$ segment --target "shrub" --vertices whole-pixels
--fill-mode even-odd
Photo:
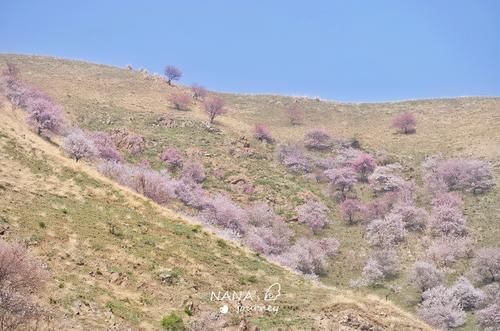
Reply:
[[[326,130],[322,129],[314,129],[308,132],[307,132],[304,138],[304,146],[309,149],[316,150],[324,150],[328,149],[332,147],[332,141],[331,137]]]
[[[261,124],[256,124],[255,127],[255,132],[254,134],[255,138],[261,141],[264,141],[271,144],[274,143],[274,139],[271,134],[268,128]]]
[[[187,94],[182,92],[178,92],[170,95],[170,101],[174,106],[175,109],[180,110],[188,110],[192,100],[190,95]]]
[[[483,248],[478,250],[475,255],[473,261],[473,271],[480,281],[487,283],[491,282],[500,281],[500,248],[487,247],[489,248]]]
[[[193,97],[198,100],[203,99],[208,95],[208,92],[205,87],[202,86],[195,83],[191,86],[191,90],[193,94]]]
[[[90,136],[97,150],[97,157],[104,160],[111,161],[122,161],[122,157],[116,147],[114,143],[110,134],[103,132],[93,132]]]
[[[314,200],[310,200],[298,208],[298,220],[305,224],[315,232],[315,233],[324,228],[328,226],[330,222],[328,215],[328,209],[322,202]]]
[[[394,173],[400,166],[388,166],[380,166],[376,167],[374,171],[368,178],[371,187],[376,193],[385,192],[396,192],[401,190],[401,188],[408,184],[404,179]]]
[[[274,212],[270,206],[266,203],[262,202],[256,202],[247,208],[246,211],[248,217],[248,221],[250,225],[257,227],[267,227],[272,225],[273,223],[282,221]]]
[[[471,243],[468,239],[449,237],[444,237],[442,238],[438,238],[432,242],[427,251],[427,256],[435,263],[440,266],[449,266],[456,262],[458,259],[468,257],[471,253]]]
[[[441,161],[436,158],[429,158],[423,163],[424,175],[424,181],[428,189],[432,192],[437,192],[445,190],[460,191],[476,193],[482,193],[492,188],[495,184],[494,176],[491,168],[486,162],[478,160],[458,159],[452,159]]]
[[[461,237],[466,235],[467,231],[466,222],[461,211],[456,208],[451,207],[447,205],[441,205],[433,207],[432,212],[430,219],[430,228],[432,232],[435,236],[448,236]]]
[[[404,228],[404,224],[401,219],[401,218],[396,215],[388,215],[385,219],[373,220],[367,227],[367,239],[371,245],[382,248],[386,247],[390,247],[399,244],[405,240],[406,232]]]
[[[376,284],[384,280],[388,277],[395,275],[399,269],[399,260],[397,255],[394,250],[378,250],[373,252],[362,271],[362,282],[368,285]]]
[[[395,192],[388,192],[369,202],[366,207],[365,212],[365,216],[368,220],[381,219],[385,217],[389,212],[397,201],[398,197]]]
[[[399,115],[398,115],[393,119],[392,123],[392,127],[397,129],[402,133],[406,134],[413,133],[416,131],[416,119],[414,115],[410,113],[403,113]]]
[[[332,257],[337,255],[340,244],[338,240],[332,237],[328,237],[330,238],[323,238],[319,240],[319,244],[323,250],[327,257]]]
[[[256,227],[252,226],[248,229],[245,240],[248,246],[254,250],[265,255],[280,254],[285,251],[288,247],[292,232],[284,222],[279,220],[271,222],[269,225]]]
[[[188,178],[182,178],[174,183],[174,188],[175,196],[187,206],[197,209],[201,210],[207,205],[208,201],[210,201],[206,192],[201,186],[201,185]]]
[[[304,111],[296,106],[293,106],[287,110],[287,114],[290,122],[292,125],[300,125],[303,123],[304,117]]]
[[[49,137],[53,135],[62,133],[64,128],[64,123],[62,109],[58,106],[45,99],[35,99],[29,103],[27,109],[29,113],[26,119],[27,124],[35,130],[38,135],[45,137]]]
[[[441,272],[433,265],[427,262],[421,261],[417,261],[413,266],[410,276],[410,283],[417,288],[423,292],[439,285],[443,282],[443,276]]]
[[[280,261],[284,264],[302,273],[312,275],[320,275],[325,273],[326,269],[326,253],[318,242],[304,238],[300,238],[281,258]]]
[[[484,308],[476,312],[476,319],[478,323],[481,330],[488,331],[495,331],[500,330],[500,302],[496,302],[491,304]]]
[[[182,178],[190,179],[191,180],[197,183],[202,183],[206,178],[205,170],[202,164],[193,160],[188,160],[185,164],[182,171]]]
[[[347,223],[351,225],[361,220],[366,213],[366,208],[360,200],[347,198],[347,199],[343,201],[340,205],[340,212],[342,217]]]
[[[38,261],[31,257],[23,246],[17,243],[10,244],[0,240],[0,325],[4,330],[30,329],[29,325],[33,322],[37,324],[36,322],[48,314],[37,303],[35,296],[40,292],[45,285],[48,275],[46,271]]]
[[[133,133],[127,131],[123,129],[114,129],[111,134],[112,139],[118,148],[123,149],[127,151],[131,154],[139,154],[143,152],[145,148],[145,139],[143,136]]]
[[[177,81],[181,78],[182,74],[181,70],[171,65],[167,65],[165,68],[164,73],[167,78],[167,81],[170,86],[172,81],[172,80]]]
[[[353,169],[357,172],[359,176],[361,181],[367,181],[368,176],[374,171],[376,167],[376,163],[374,158],[370,154],[362,153],[364,154],[360,154],[357,158],[352,161],[352,165]]]
[[[160,323],[162,328],[165,330],[174,331],[181,331],[185,330],[185,327],[182,318],[177,315],[177,314],[173,312],[168,315],[163,317]]]
[[[213,98],[207,98],[203,103],[205,111],[208,114],[209,118],[209,123],[212,124],[217,116],[222,115],[226,113],[226,109],[224,107],[224,103],[223,99],[215,97],[211,97]]]
[[[280,144],[277,149],[277,156],[280,162],[290,170],[294,172],[301,173],[307,173],[311,171],[310,160],[306,157],[302,151],[298,146],[290,144]]]
[[[82,131],[78,129],[75,129],[65,137],[63,141],[63,147],[64,151],[78,162],[81,159],[89,159],[95,157],[98,153],[93,141]]]
[[[484,293],[480,290],[475,288],[468,279],[464,277],[460,277],[453,285],[450,290],[454,298],[458,299],[460,305],[462,309],[467,311],[475,309],[479,307],[482,303],[485,297]]]
[[[215,197],[207,201],[207,203],[200,215],[200,219],[204,222],[210,224],[222,227],[222,228],[231,230],[239,234],[245,233],[247,229],[248,218],[246,212],[227,197],[222,195],[216,195]]]
[[[357,181],[356,174],[352,168],[346,167],[345,168],[331,169],[324,171],[324,175],[329,179],[330,184],[330,188],[332,191],[336,191],[340,193],[343,199],[347,198],[346,197],[346,193],[352,190],[353,186]]]
[[[405,228],[410,231],[423,231],[426,227],[429,217],[425,209],[417,207],[411,203],[404,202],[400,202],[395,204],[390,214],[396,215],[401,218],[404,224]]]
[[[441,192],[437,194],[436,194],[432,201],[432,205],[435,207],[439,207],[444,206],[458,210],[462,211],[464,207],[464,205],[463,201],[461,197],[455,193],[445,192]]]
[[[173,170],[177,169],[182,167],[183,163],[183,159],[182,156],[178,150],[174,147],[168,147],[161,153],[159,157],[167,166]]]
[[[423,300],[417,310],[418,315],[425,321],[436,328],[445,329],[454,328],[463,325],[465,322],[465,313],[460,306],[460,302],[451,292],[451,291],[442,286],[438,286],[427,290],[422,294]]]
[[[175,190],[175,186],[176,182],[170,179],[166,173],[161,173],[146,167],[136,166],[128,164],[108,161],[109,162],[104,162],[98,166],[98,170],[104,175],[113,179],[120,184],[128,187],[160,204],[176,197]]]

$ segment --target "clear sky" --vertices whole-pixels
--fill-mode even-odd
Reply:
[[[342,1],[228,0],[125,1],[87,0],[43,0],[0,0],[0,52],[50,55],[120,66],[144,67],[153,72],[161,72],[166,64],[176,65],[184,72],[183,83],[197,82],[213,90],[253,93],[272,93],[315,96],[346,101],[374,101],[470,95],[500,96],[500,0],[346,0]]]

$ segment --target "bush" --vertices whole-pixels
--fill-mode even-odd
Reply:
[[[182,178],[191,180],[197,183],[201,183],[206,179],[205,170],[202,164],[193,160],[188,160],[190,161],[187,161],[183,168],[182,173]]]
[[[376,167],[376,163],[374,158],[370,154],[362,153],[364,154],[360,154],[357,158],[352,161],[352,165],[353,169],[357,172],[361,181],[367,181],[368,176],[374,171]]]
[[[32,329],[28,326],[33,322],[38,325],[37,321],[46,316],[47,312],[38,305],[35,296],[42,290],[49,275],[38,261],[31,257],[23,246],[17,243],[9,244],[0,240],[0,321],[3,330]]]
[[[364,204],[360,200],[347,198],[347,199],[343,201],[340,205],[340,209],[341,217],[350,225],[354,224],[362,220],[362,219],[366,213],[366,208]]]
[[[427,256],[435,263],[440,266],[450,266],[458,260],[458,259],[468,257],[471,253],[472,250],[470,241],[466,239],[460,238],[446,237],[438,238],[432,242],[427,251]]]
[[[246,235],[245,241],[250,248],[265,255],[282,254],[288,247],[292,233],[286,224],[281,220],[271,222],[269,225],[256,227],[254,226],[250,226]]]
[[[205,87],[202,86],[195,83],[191,86],[191,90],[193,94],[193,97],[198,100],[203,99],[208,95],[208,92]]]
[[[97,148],[95,146],[93,141],[82,131],[78,129],[75,129],[67,135],[63,140],[63,148],[66,153],[72,158],[76,160],[77,162],[81,159],[90,159],[94,157],[98,154]]]
[[[332,257],[337,255],[340,244],[338,240],[332,237],[328,237],[330,238],[323,238],[319,240],[319,244],[323,250],[327,257]]]
[[[401,218],[396,215],[388,215],[385,219],[373,220],[367,227],[367,239],[371,245],[378,247],[385,248],[391,247],[400,243],[405,240],[406,232],[404,228],[404,224],[401,219]]]
[[[203,222],[231,230],[239,234],[243,234],[247,231],[248,218],[246,212],[227,197],[222,195],[216,195],[215,197],[207,201],[207,203],[199,217]]]
[[[436,328],[445,329],[458,327],[464,324],[466,316],[460,305],[459,301],[451,292],[451,291],[442,286],[438,286],[427,290],[422,294],[423,300],[417,310],[418,315],[425,321]]]
[[[274,139],[271,134],[268,128],[261,124],[256,124],[255,127],[255,135],[254,133],[255,138],[261,141],[264,141],[271,144],[274,143]]]
[[[376,284],[386,279],[391,276],[395,275],[399,269],[399,260],[397,255],[394,250],[378,250],[373,252],[362,271],[362,282],[368,285]]]
[[[332,147],[332,139],[326,130],[322,129],[314,129],[308,132],[307,132],[304,138],[304,146],[309,149],[316,150],[324,150],[328,149]]]
[[[491,168],[486,162],[478,160],[458,159],[452,159],[441,161],[434,158],[426,160],[424,167],[424,179],[427,187],[433,192],[440,191],[444,189],[448,190],[478,193],[482,193],[492,188],[495,184],[494,176]]]
[[[64,122],[62,109],[60,107],[45,99],[35,99],[30,101],[27,107],[28,113],[26,120],[27,124],[39,135],[45,137],[50,137],[53,135],[62,133],[64,129]]]
[[[378,193],[385,192],[396,192],[400,191],[404,187],[408,185],[408,184],[404,179],[394,173],[401,167],[394,165],[393,166],[389,165],[390,166],[380,166],[376,167],[374,171],[368,178],[370,185],[374,192]]]
[[[300,238],[286,253],[281,256],[280,262],[304,274],[315,275],[320,275],[325,273],[326,269],[326,253],[318,242],[304,238]]]
[[[182,178],[174,183],[174,188],[175,196],[187,206],[195,208],[200,210],[204,208],[210,200],[207,193],[201,186],[201,185],[188,178]]]
[[[432,212],[430,219],[430,228],[432,232],[435,236],[444,236],[461,237],[467,235],[467,228],[465,219],[461,211],[448,205],[441,205],[433,207]]]
[[[328,209],[322,202],[314,200],[310,200],[298,208],[298,220],[305,224],[315,232],[315,233],[324,228],[328,226],[330,222],[328,215]]]
[[[123,160],[112,139],[111,135],[107,133],[103,132],[93,132],[90,136],[97,150],[97,157],[104,160],[110,161],[114,161],[118,162]]]
[[[134,155],[139,154],[143,152],[145,148],[145,138],[140,135],[132,133],[122,129],[114,129],[111,134],[112,139],[118,148],[123,149]]]
[[[458,299],[460,305],[463,310],[467,311],[479,308],[485,298],[484,293],[480,290],[475,288],[466,277],[460,277],[453,285],[450,290],[454,298]]]
[[[171,94],[169,99],[172,104],[173,104],[175,109],[180,110],[184,110],[182,111],[188,110],[192,100],[191,96],[185,93],[181,92],[179,92]]]
[[[397,201],[398,197],[397,193],[393,192],[388,192],[369,202],[366,207],[365,212],[365,216],[367,220],[381,219],[385,217],[389,212]]]
[[[427,262],[421,261],[417,261],[413,266],[410,276],[410,283],[417,288],[423,292],[439,285],[443,282],[443,276],[441,272],[433,265]]]
[[[500,302],[496,302],[491,304],[484,308],[476,312],[476,319],[478,323],[481,330],[488,331],[495,331],[500,330]]]
[[[306,173],[311,172],[312,168],[310,165],[310,160],[306,157],[302,151],[298,146],[290,144],[280,144],[277,149],[277,156],[279,161],[290,170],[294,172],[301,173]]]
[[[344,167],[346,168],[331,169],[324,171],[324,175],[329,179],[330,185],[330,189],[340,193],[343,199],[345,199],[347,192],[351,191],[354,185],[357,181],[357,176],[353,169],[348,167]]]
[[[392,127],[397,129],[402,133],[406,134],[413,133],[416,131],[416,119],[414,115],[410,113],[402,113],[394,118],[392,122]]]
[[[500,248],[487,247],[489,248],[483,248],[478,250],[475,255],[473,261],[473,271],[480,281],[487,283],[491,282],[500,281]]]
[[[159,157],[170,169],[174,170],[182,167],[183,163],[183,159],[182,156],[178,150],[174,147],[168,147],[161,153]]]
[[[400,202],[395,204],[390,214],[396,215],[401,218],[404,224],[405,228],[410,231],[423,231],[426,227],[428,220],[429,216],[425,210],[425,209],[417,207],[411,203],[404,202]]]
[[[160,323],[162,328],[165,330],[174,331],[181,331],[185,330],[185,327],[182,318],[177,315],[177,314],[173,312],[168,315],[163,317]]]

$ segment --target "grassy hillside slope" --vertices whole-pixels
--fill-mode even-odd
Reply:
[[[247,250],[217,238],[191,223],[102,177],[90,167],[66,158],[55,144],[43,140],[27,129],[23,122],[23,114],[4,103],[0,111],[0,220],[3,241],[21,240],[28,244],[31,253],[39,257],[47,264],[51,278],[41,301],[53,310],[52,328],[57,330],[122,329],[159,329],[161,318],[174,310],[187,322],[190,317],[185,313],[186,307],[192,307],[193,319],[202,311],[217,311],[220,305],[209,300],[211,291],[226,290],[262,291],[275,281],[282,284],[282,295],[276,303],[281,307],[277,314],[251,314],[244,316],[231,313],[224,317],[229,329],[237,328],[242,318],[262,328],[305,329],[313,327],[353,330],[363,325],[372,329],[425,330],[426,326],[388,303],[374,298],[360,297],[310,282],[268,262]],[[76,117],[80,113],[70,111]]]

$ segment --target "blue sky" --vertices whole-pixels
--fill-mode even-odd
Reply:
[[[189,84],[196,82],[214,90],[253,93],[272,93],[315,96],[346,101],[374,101],[470,95],[500,96],[500,1],[492,0],[389,0],[299,1],[263,0],[241,1],[230,0],[192,1],[125,1],[1,0],[0,5],[0,52],[49,55],[121,66],[129,64],[162,73],[165,64],[175,64],[185,73],[182,82]]]

